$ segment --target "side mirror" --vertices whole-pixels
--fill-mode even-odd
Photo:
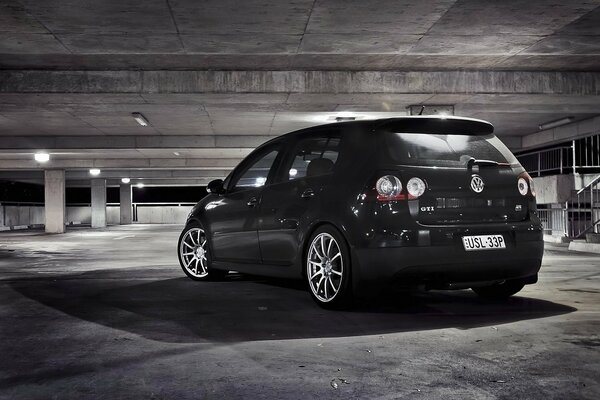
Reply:
[[[221,194],[225,192],[223,185],[223,181],[222,179],[218,179],[210,182],[207,186],[207,191],[210,193]]]

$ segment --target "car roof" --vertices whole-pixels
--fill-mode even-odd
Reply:
[[[493,133],[493,125],[489,122],[484,120],[457,116],[442,116],[438,115],[434,116],[407,116],[379,119],[374,119],[347,121],[324,124],[314,126],[291,132],[282,136],[293,135],[299,135],[312,132],[324,128],[347,127],[367,127],[371,130],[385,129],[386,130],[393,127],[405,129],[417,129],[420,133],[424,133],[428,127],[432,128],[432,133],[442,133],[437,131],[452,126],[456,126],[464,129],[463,134],[482,134]]]
[[[371,132],[378,131],[403,132],[410,133],[449,134],[483,135],[493,133],[494,129],[493,125],[488,121],[466,117],[454,116],[433,116],[404,116],[391,118],[348,121],[339,122],[317,125],[290,132],[272,139],[260,146],[261,148],[274,142],[287,139],[293,136],[299,136],[308,135],[322,129],[343,128],[362,128]]]

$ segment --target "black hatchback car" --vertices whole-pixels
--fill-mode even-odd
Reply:
[[[242,161],[225,180],[212,181],[207,188],[210,193],[193,208],[179,240],[178,253],[182,269],[191,279],[204,280],[221,276],[230,270],[259,275],[305,279],[314,300],[321,306],[332,308],[347,305],[354,294],[388,283],[437,289],[471,288],[481,296],[491,298],[508,297],[520,291],[524,285],[537,282],[543,251],[542,228],[537,214],[533,181],[506,146],[493,133],[493,126],[485,121],[454,117],[403,117],[391,119],[345,122],[314,127],[286,134],[260,146]]]

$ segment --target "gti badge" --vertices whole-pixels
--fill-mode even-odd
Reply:
[[[476,193],[480,193],[483,191],[484,187],[484,183],[482,179],[479,175],[473,174],[475,175],[472,175],[470,186],[471,190],[475,192]]]

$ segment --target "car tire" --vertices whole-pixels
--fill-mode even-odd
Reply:
[[[304,274],[312,298],[321,307],[327,309],[342,309],[349,308],[352,302],[351,263],[349,249],[344,237],[333,226],[325,225],[316,229],[310,237],[304,255]]]
[[[178,257],[180,265],[185,274],[192,280],[201,281],[216,280],[223,279],[228,271],[216,270],[211,268],[211,258],[209,242],[205,231],[200,223],[194,221],[187,224],[180,236],[178,242]]]
[[[473,287],[472,290],[479,296],[486,299],[493,300],[500,300],[505,299],[517,293],[522,290],[525,285],[522,280],[508,280],[501,283],[496,284],[488,286],[477,287]]]

